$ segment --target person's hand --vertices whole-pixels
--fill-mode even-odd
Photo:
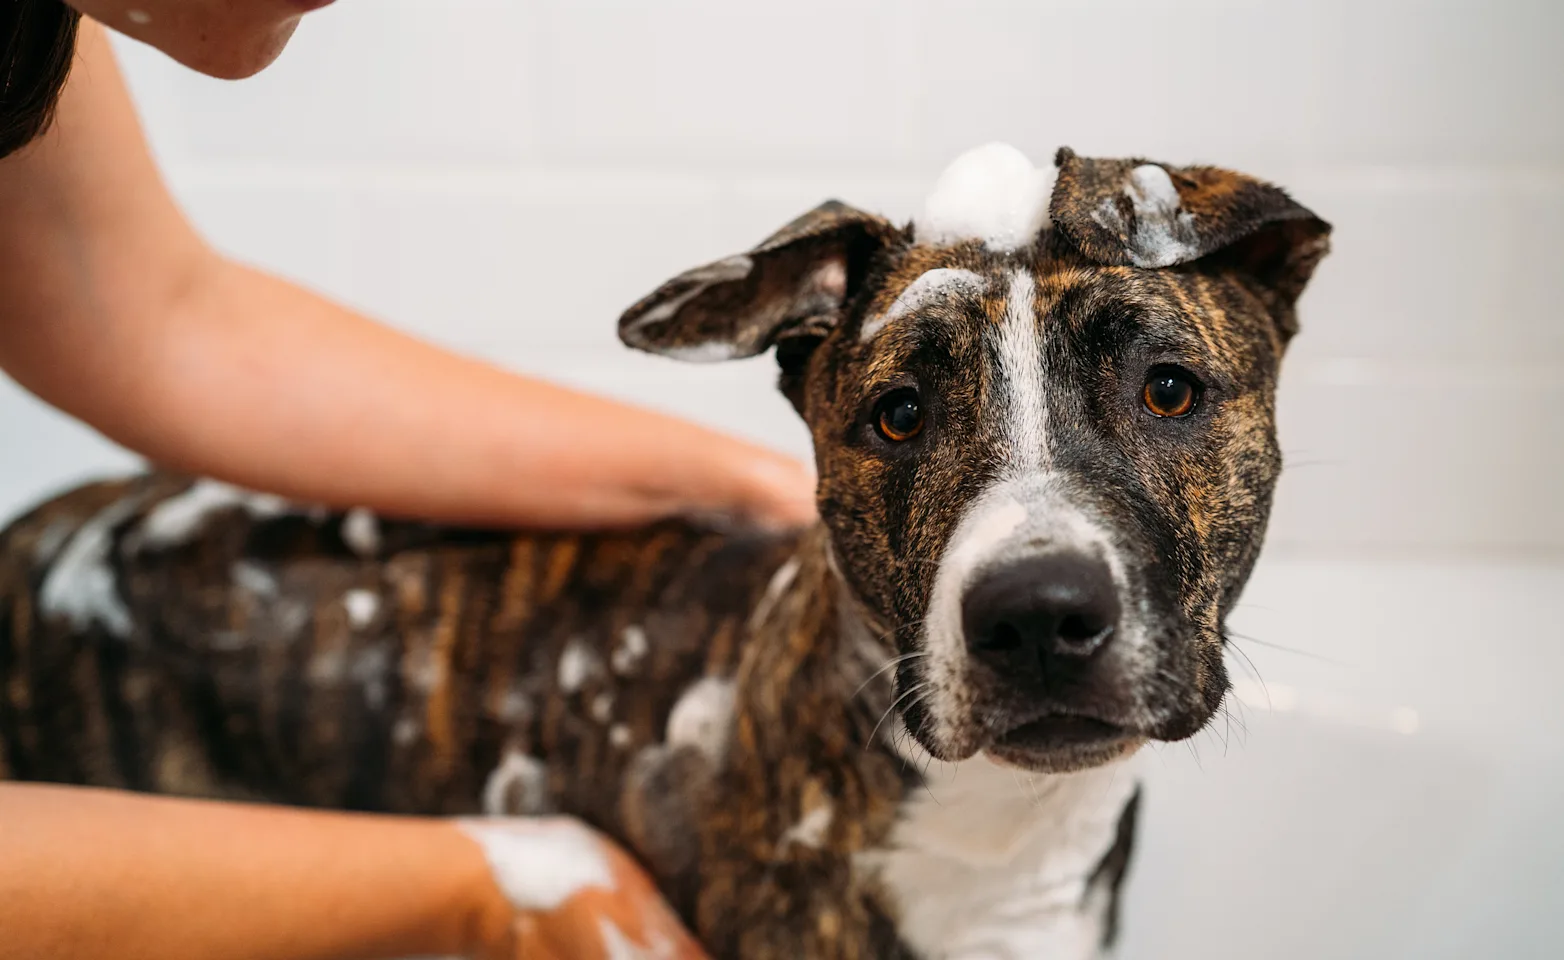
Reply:
[[[790,457],[724,437],[719,442],[733,445],[735,454],[729,511],[763,525],[778,528],[793,528],[812,522],[817,516],[815,503],[816,477],[813,468]],[[696,513],[703,506],[720,510],[724,504],[694,504]]]
[[[490,902],[478,960],[704,960],[705,955],[638,865],[613,843],[574,819],[564,818],[509,818],[460,820],[459,828],[479,845],[490,868],[497,894]]]

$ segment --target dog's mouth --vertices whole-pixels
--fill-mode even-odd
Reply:
[[[996,737],[985,750],[989,755],[1012,765],[1038,771],[1053,771],[1097,765],[1124,753],[1130,746],[1143,740],[1143,735],[1116,724],[1090,717],[1067,714],[1049,714],[1014,727]]]

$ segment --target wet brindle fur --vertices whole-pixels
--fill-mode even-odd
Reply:
[[[1014,762],[1044,770],[1078,769],[1118,759],[1146,740],[1190,737],[1217,711],[1226,689],[1223,624],[1257,556],[1280,462],[1272,417],[1277,366],[1294,326],[1294,302],[1324,250],[1328,227],[1275,188],[1227,171],[1083,159],[1061,150],[1049,228],[1019,249],[919,244],[915,231],[834,202],[810,212],[749,253],[678,277],[625,314],[621,333],[632,346],[675,355],[746,356],[777,347],[784,390],[813,431],[822,525],[788,535],[674,520],[627,533],[517,536],[318,512],[163,474],[82,487],[36,509],[0,535],[0,777],[417,814],[572,812],[634,849],[718,957],[911,957],[891,879],[863,866],[865,853],[884,847],[929,761],[969,757],[1027,709],[990,678],[925,696],[929,609],[939,564],[967,511],[1007,470],[1006,388],[993,340],[1020,282],[1030,283],[1048,406],[1049,469],[1111,535],[1145,621],[1146,666],[1082,700],[1095,717],[1112,710],[1128,737]],[[1197,373],[1206,388],[1199,410],[1179,421],[1149,419],[1137,400],[1148,367],[1171,361]],[[865,341],[860,331],[932,268],[969,269],[987,285],[928,304]],[[877,397],[914,385],[927,421],[914,440],[892,447],[871,429]],[[1110,915],[1129,855],[1133,799],[1084,889],[1106,891]],[[1181,200],[1178,211],[1137,205],[1126,179],[1151,165],[1166,171]],[[709,699],[669,718],[701,677]]]

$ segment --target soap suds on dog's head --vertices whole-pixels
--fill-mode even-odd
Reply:
[[[1134,213],[1133,223],[1126,223],[1117,201],[1112,197],[1104,199],[1093,213],[1092,218],[1102,226],[1130,239],[1126,252],[1137,267],[1160,268],[1197,259],[1200,255],[1200,240],[1192,214],[1182,208],[1182,199],[1167,170],[1156,164],[1147,163],[1132,169],[1122,192]]]
[[[1054,176],[1052,168],[1039,169],[1018,149],[1005,143],[992,143],[965,152],[945,169],[925,202],[922,214],[914,220],[914,237],[919,244],[942,246],[980,239],[989,249],[999,251],[1018,249],[1032,243],[1047,221]]]
[[[866,342],[872,339],[889,324],[902,317],[913,313],[932,302],[959,292],[981,292],[985,284],[983,277],[969,270],[948,268],[934,268],[921,275],[904,289],[884,313],[865,322],[860,332],[860,340]]]

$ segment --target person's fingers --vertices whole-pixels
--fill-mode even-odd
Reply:
[[[529,932],[541,956],[558,956],[567,960],[616,960],[634,957],[643,960],[706,960],[706,954],[687,931],[646,875],[626,854],[608,846],[613,888],[594,887],[581,890],[554,910],[533,915]]]
[[[752,458],[748,468],[741,509],[758,522],[785,528],[801,526],[811,522],[817,517],[815,501],[817,478],[812,466],[789,457],[768,453]]]
[[[535,960],[706,960],[706,955],[638,863],[612,841],[578,821],[566,818],[466,821],[463,828],[484,847],[492,865],[498,860],[507,864],[513,889],[505,891],[511,907],[506,941],[489,954]],[[559,890],[560,870],[568,865],[587,868],[571,873],[574,884]],[[536,896],[539,890],[562,893],[563,899]]]
[[[688,931],[680,920],[661,898],[657,897],[650,903],[645,925],[647,944],[666,944],[664,952],[658,956],[669,960],[707,960],[707,953]]]
[[[540,924],[536,915],[528,913],[524,913],[517,916],[513,925],[512,935],[513,953],[507,960],[574,960],[556,953],[554,946],[546,937],[544,927]]]

